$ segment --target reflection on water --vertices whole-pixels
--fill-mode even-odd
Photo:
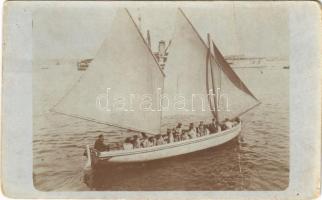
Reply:
[[[239,163],[237,151],[238,144],[236,139],[225,145],[202,151],[166,159],[143,163],[127,164],[117,164],[100,166],[89,172],[89,175],[85,173],[88,186],[93,189],[98,190],[211,190],[215,188],[220,189],[236,189],[244,187],[241,185],[242,174],[239,173]],[[218,168],[215,163],[226,163],[224,167]],[[229,186],[225,187],[226,181],[230,182]]]
[[[102,133],[111,145],[133,134],[125,130],[107,126],[44,111],[52,105],[63,95],[65,90],[56,88],[68,88],[80,74],[70,71],[71,78],[65,78],[57,81],[57,77],[66,69],[57,70],[49,68],[35,76],[33,80],[34,88],[34,106],[37,112],[34,113],[33,164],[34,185],[37,189],[47,191],[51,190],[62,191],[107,190],[284,190],[288,185],[289,166],[288,111],[288,70],[242,69],[235,70],[241,77],[258,98],[262,101],[261,105],[242,117],[243,123],[241,137],[220,146],[190,154],[167,159],[144,163],[111,165],[101,166],[94,170],[85,172],[83,168],[87,159],[83,155],[85,145],[93,143],[98,135]],[[48,86],[45,90],[40,84]]]

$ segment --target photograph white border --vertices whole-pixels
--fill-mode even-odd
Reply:
[[[196,191],[130,192],[89,191],[75,192],[40,192],[33,187],[32,166],[33,159],[32,152],[32,35],[31,31],[32,9],[42,4],[64,4],[68,3],[83,4],[98,4],[107,2],[35,2],[13,1],[4,3],[3,45],[2,116],[2,149],[1,153],[2,165],[2,189],[5,196],[12,198],[74,198],[80,199],[87,198],[122,199],[227,199],[313,199],[320,195],[321,124],[321,13],[319,3],[314,1],[298,2],[275,2],[288,5],[289,9],[290,53],[290,108],[290,158],[289,187],[283,191]],[[211,2],[174,2],[170,4],[198,4]],[[134,2],[108,2],[112,4],[118,3],[126,5]],[[156,2],[152,4],[164,4],[168,2]],[[149,2],[135,2],[137,4],[146,4]]]

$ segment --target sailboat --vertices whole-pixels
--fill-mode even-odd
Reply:
[[[175,118],[178,122],[185,118],[191,119],[195,120],[215,118],[218,124],[227,118],[232,119],[238,117],[256,106],[259,102],[228,64],[208,34],[208,44],[203,40],[181,8],[177,10],[176,27],[169,51],[168,59],[164,71],[159,65],[150,48],[128,10],[120,9],[117,13],[109,35],[103,43],[87,71],[62,99],[56,104],[52,110],[58,113],[91,121],[98,123],[105,124],[154,135],[160,134],[162,122],[168,117],[179,116]],[[144,148],[124,150],[115,150],[99,152],[87,145],[86,149],[88,160],[85,168],[93,167],[99,163],[115,163],[140,162],[166,158],[189,153],[213,147],[229,141],[236,137],[241,131],[241,120],[236,125],[229,129],[197,138]],[[114,98],[127,96],[131,94],[151,94],[149,97],[150,101],[162,106],[155,109],[146,110],[126,108],[118,109],[111,109],[108,105],[97,107],[98,103],[106,102],[110,97],[102,94],[113,93]],[[160,101],[160,91],[170,99],[176,98],[179,93],[181,97],[189,98],[194,94],[203,94],[206,98],[207,102],[193,101],[188,101],[186,106],[193,109],[168,109],[164,107],[164,99]],[[135,101],[130,103],[133,108],[141,106],[140,102]],[[229,109],[226,104],[229,97]]]

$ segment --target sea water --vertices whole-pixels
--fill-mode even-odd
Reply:
[[[33,175],[35,188],[44,191],[51,191],[122,190],[138,191],[165,190],[281,190],[287,189],[289,177],[289,87],[289,70],[278,67],[234,69],[248,87],[262,103],[254,109],[242,116],[243,126],[239,137],[223,145],[191,154],[150,162],[134,164],[126,164],[109,166],[85,172],[83,168],[87,160],[83,155],[86,144],[94,144],[96,137],[100,134],[104,135],[107,143],[114,144],[134,134],[125,130],[53,113],[48,111],[80,77],[84,72],[77,71],[75,67],[61,65],[59,66],[49,66],[36,69],[33,73],[33,93],[34,97],[33,108]]]

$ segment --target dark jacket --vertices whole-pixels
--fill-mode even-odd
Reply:
[[[208,125],[208,128],[210,133],[213,133],[217,132],[217,128],[216,124],[212,123]]]
[[[103,142],[98,139],[95,141],[94,148],[95,149],[100,152],[105,151],[109,151],[109,146],[104,144]]]

